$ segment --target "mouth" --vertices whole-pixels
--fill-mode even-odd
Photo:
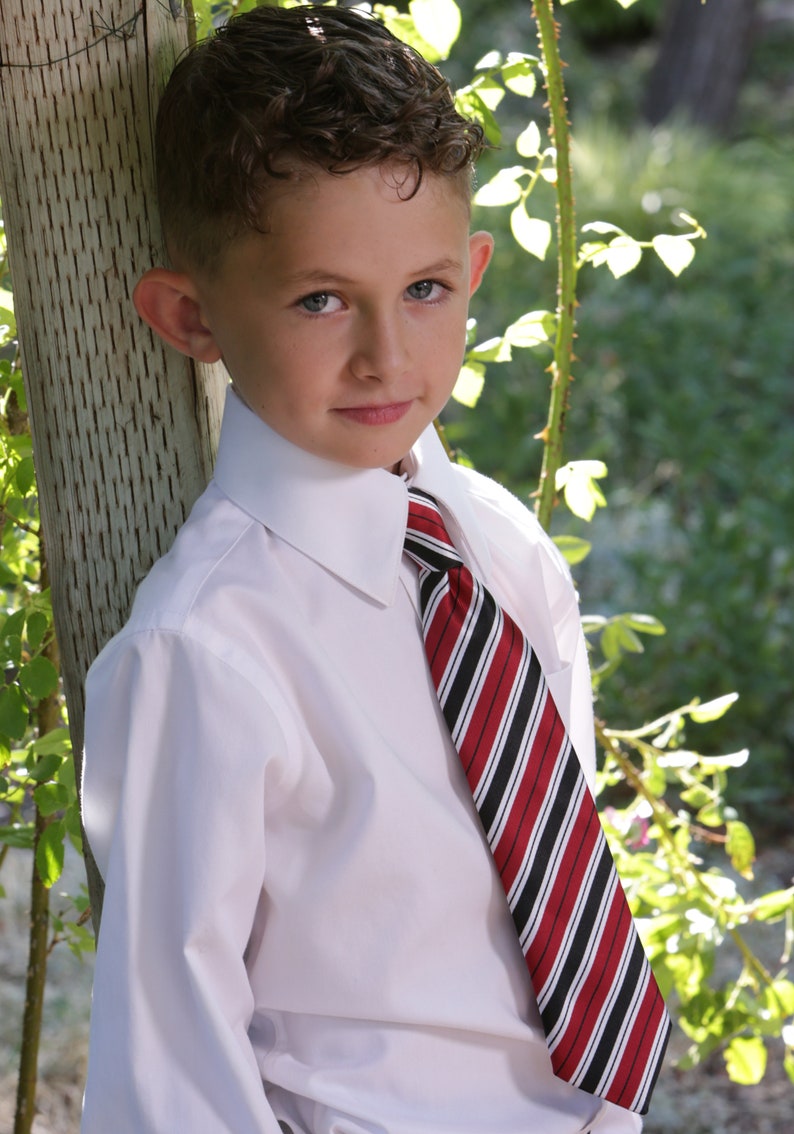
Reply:
[[[368,405],[338,408],[335,412],[345,419],[358,424],[375,426],[392,424],[402,419],[408,413],[413,401],[409,401],[391,403],[383,405]]]

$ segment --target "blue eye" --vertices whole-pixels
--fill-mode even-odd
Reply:
[[[325,310],[327,306],[329,298],[328,293],[320,292],[304,297],[299,301],[299,305],[307,311],[311,313],[319,313]]]
[[[422,280],[410,285],[407,289],[410,296],[415,299],[422,300],[429,298],[433,293],[436,286],[435,282],[431,280]]]

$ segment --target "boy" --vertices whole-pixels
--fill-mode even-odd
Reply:
[[[158,116],[158,190],[172,268],[148,271],[134,293],[137,311],[169,344],[204,362],[223,359],[231,376],[215,475],[169,552],[140,588],[128,626],[104,650],[88,676],[84,800],[85,825],[107,887],[97,962],[83,1134],[439,1134],[564,1134],[639,1130],[638,1116],[554,1075],[529,974],[497,871],[429,672],[423,642],[417,565],[403,550],[409,487],[435,499],[454,543],[528,635],[589,779],[594,766],[588,670],[572,583],[556,552],[525,509],[490,481],[449,463],[431,425],[451,393],[464,352],[467,308],[491,257],[492,238],[468,231],[471,167],[482,142],[478,128],[460,118],[438,73],[366,15],[342,8],[264,8],[240,17],[177,65]]]

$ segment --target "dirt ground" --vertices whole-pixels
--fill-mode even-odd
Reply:
[[[771,1044],[769,1071],[760,1085],[740,1088],[728,1080],[721,1056],[694,1070],[679,1073],[669,1058],[661,1075],[644,1129],[645,1134],[792,1134],[794,1130],[794,1087],[782,1071],[782,1044]],[[78,963],[64,946],[58,946],[51,957],[40,1058],[39,1112],[33,1126],[34,1134],[78,1134],[82,1086],[85,1070],[92,965],[90,961]],[[4,863],[2,881],[8,896],[0,901],[0,1134],[12,1134],[15,1099],[15,1069],[19,1029],[23,1006],[26,951],[27,856],[17,853]],[[767,852],[758,864],[757,879],[765,890],[788,885],[794,873],[794,841],[787,847]],[[783,939],[781,926],[761,927],[752,944],[773,968],[779,960]],[[74,857],[67,862],[65,884],[76,891],[81,879],[81,863]],[[678,1032],[671,1043],[671,1056],[683,1054],[687,1040]],[[56,909],[59,900],[56,892],[53,899]]]

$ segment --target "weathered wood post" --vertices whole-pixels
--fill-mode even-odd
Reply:
[[[154,195],[151,126],[158,95],[178,53],[188,42],[189,22],[178,0],[106,0],[101,5],[64,0],[41,4],[3,0],[0,9],[0,191],[7,234],[55,616],[72,737],[79,767],[83,733],[83,680],[90,661],[126,618],[135,585],[167,546],[209,476],[226,378],[220,368],[199,367],[157,343],[136,315],[129,297],[141,271],[162,259]],[[92,902],[98,916],[102,888],[88,863]]]

